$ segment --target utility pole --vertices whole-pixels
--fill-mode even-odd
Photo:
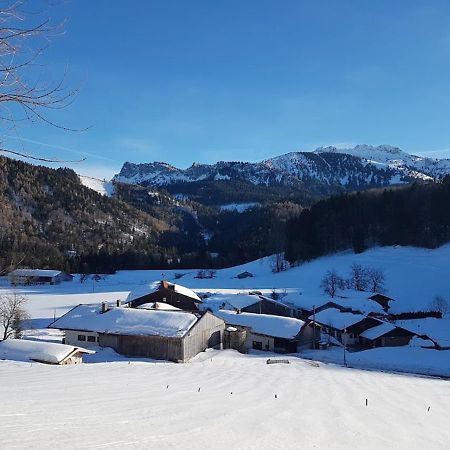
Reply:
[[[344,328],[343,333],[343,343],[344,361],[344,366],[347,367],[346,354],[346,328]]]
[[[316,310],[315,305],[313,305],[313,349],[315,349],[317,348],[316,343],[316,320],[315,322]]]

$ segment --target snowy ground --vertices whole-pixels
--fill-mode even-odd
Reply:
[[[450,352],[407,347],[378,349],[347,354],[347,360],[353,368],[340,367],[343,361],[343,349],[304,352],[299,357],[289,356],[290,365],[266,365],[266,359],[275,355],[258,352],[243,356],[233,351],[207,351],[186,365],[124,358],[107,348],[85,358],[88,364],[78,366],[48,366],[36,363],[0,361],[0,396],[2,403],[0,430],[3,448],[183,448],[327,448],[373,448],[444,449],[450,446],[449,412],[450,382],[438,379],[386,373],[381,371],[409,371],[432,375],[450,376]],[[450,282],[447,274],[450,249],[449,245],[436,250],[404,248],[380,248],[358,255],[347,253],[320,259],[280,274],[272,274],[269,259],[219,271],[214,279],[196,279],[197,270],[119,272],[98,282],[88,281],[82,284],[77,280],[59,285],[23,288],[21,292],[27,296],[33,329],[27,332],[29,338],[59,341],[61,337],[57,330],[44,330],[50,322],[78,304],[125,299],[131,289],[163,278],[175,280],[175,272],[185,274],[175,282],[195,289],[213,293],[215,299],[255,289],[268,293],[273,289],[286,290],[289,300],[303,306],[323,299],[318,285],[326,270],[334,268],[346,276],[353,262],[384,268],[390,295],[395,298],[394,310],[401,311],[420,309],[428,305],[436,293],[450,299]],[[255,277],[239,280],[235,275],[245,270],[252,272]],[[4,278],[0,293],[10,290]]]
[[[446,449],[450,441],[449,414],[450,385],[447,381],[347,369],[290,358],[291,364],[266,365],[267,354],[241,356],[233,351],[209,351],[187,364],[124,362],[89,364],[78,366],[56,366],[0,361],[2,411],[0,425],[3,449],[45,448],[94,449],[152,448],[221,449],[312,448],[335,449],[361,448],[372,449]]]

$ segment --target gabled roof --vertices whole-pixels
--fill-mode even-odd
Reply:
[[[54,277],[62,273],[62,272],[58,270],[40,269],[16,269],[14,270],[8,274],[9,276],[28,277]]]
[[[225,321],[227,325],[243,326],[251,328],[254,333],[281,338],[289,339],[293,339],[297,337],[305,323],[304,321],[294,318],[270,315],[250,313],[237,313],[233,311],[223,310],[215,311],[214,314]]]
[[[342,312],[335,308],[329,308],[309,317],[309,320],[314,320],[320,324],[334,328],[338,330],[342,330],[362,321],[366,319],[367,317],[361,314],[355,314],[346,312]]]
[[[397,327],[394,325],[390,323],[386,322],[381,322],[380,325],[370,328],[361,333],[360,336],[369,340],[375,340],[379,338],[396,329]]]
[[[34,361],[55,364],[59,364],[74,352],[89,353],[95,353],[94,351],[69,345],[43,341],[34,341],[22,339],[8,339],[0,342],[0,359],[8,359],[16,361]]]
[[[139,286],[130,292],[127,298],[124,302],[125,304],[150,294],[154,293],[163,288],[170,289],[179,294],[192,298],[196,302],[202,303],[202,301],[196,293],[190,289],[180,285],[168,282],[163,280],[163,281],[151,283],[145,285]]]
[[[94,332],[125,335],[147,335],[171,337],[183,337],[194,325],[198,320],[200,316],[183,311],[152,310],[117,307],[111,309],[103,313],[99,307],[94,305],[79,305],[48,326],[52,328],[67,330],[90,331]]]

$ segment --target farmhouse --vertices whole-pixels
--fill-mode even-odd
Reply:
[[[63,365],[74,364],[78,364],[83,362],[83,355],[96,352],[81,347],[42,341],[35,341],[20,339],[8,339],[0,342],[0,359],[5,359],[17,361],[34,361],[49,364]]]
[[[58,270],[38,269],[16,269],[8,274],[8,279],[12,285],[21,285],[44,284],[48,284],[53,285],[58,284],[63,281],[73,281],[73,276]]]
[[[188,311],[196,311],[199,309],[198,305],[203,302],[198,295],[190,289],[180,285],[178,285],[164,280],[160,282],[138,287],[136,290],[131,291],[124,303],[128,304],[130,307],[135,308],[143,304],[158,302],[159,303],[166,303],[183,310]]]
[[[351,346],[360,344],[360,334],[366,330],[381,324],[378,319],[360,314],[356,314],[348,312],[343,312],[335,308],[329,308],[309,317],[310,320],[318,324],[322,327],[322,332],[334,338],[343,343],[345,338],[345,345]]]
[[[110,309],[103,305],[101,307],[90,305],[79,305],[48,326],[65,331],[65,342],[72,345],[82,343],[104,347],[111,347],[119,353],[129,357],[143,357],[168,360],[178,362],[185,362],[208,348],[217,348],[221,346],[225,325],[224,321],[208,312],[189,312],[177,310],[141,309],[118,307]]]
[[[395,300],[383,294],[377,293],[375,294],[368,297],[368,298],[373,301],[377,303],[387,312],[390,307],[390,302],[394,301]]]
[[[227,332],[232,333],[237,332],[241,335],[240,343],[242,348],[249,349],[271,351],[281,353],[294,353],[305,348],[312,348],[314,341],[314,331],[312,326],[296,318],[249,313],[237,313],[232,311],[220,310],[214,313],[224,320],[227,325],[233,327]]]

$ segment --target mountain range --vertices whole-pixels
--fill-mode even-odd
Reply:
[[[164,162],[158,162],[137,164],[125,162],[119,174],[112,179],[117,182],[137,184],[144,186],[163,187],[176,194],[183,194],[188,183],[241,182],[255,186],[278,187],[285,187],[291,190],[299,189],[308,191],[312,194],[326,194],[399,184],[410,183],[416,180],[429,181],[438,179],[450,173],[450,159],[434,159],[412,155],[396,147],[385,145],[380,146],[358,145],[352,148],[321,147],[311,152],[293,152],[255,163],[245,162],[218,162],[214,164],[194,164],[186,169],[180,169]]]

